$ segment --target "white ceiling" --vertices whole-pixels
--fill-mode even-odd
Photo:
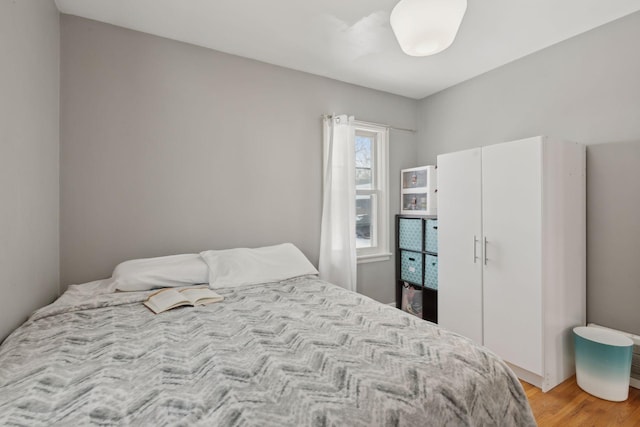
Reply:
[[[566,39],[636,11],[640,9],[640,0],[469,0],[466,14],[453,46],[438,55],[420,58],[405,56],[397,44],[389,23],[390,12],[397,0],[77,0],[54,0],[62,13],[80,16],[277,65],[388,92],[419,99]]]

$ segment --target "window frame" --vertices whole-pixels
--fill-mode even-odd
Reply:
[[[358,264],[363,263],[383,261],[389,260],[392,255],[390,251],[389,206],[389,128],[365,122],[353,121],[354,135],[352,139],[355,153],[355,142],[357,134],[369,134],[365,136],[375,135],[372,151],[372,185],[373,189],[355,189],[356,199],[359,195],[376,196],[375,212],[372,212],[371,227],[372,239],[375,235],[375,245],[370,247],[356,248]],[[354,168],[356,167],[354,155]],[[353,186],[357,185],[354,180]]]

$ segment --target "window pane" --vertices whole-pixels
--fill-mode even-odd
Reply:
[[[353,141],[355,174],[354,181],[356,193],[355,233],[357,253],[359,259],[369,258],[374,259],[379,256],[387,256],[389,251],[388,244],[388,224],[387,169],[388,165],[387,154],[388,132],[382,127],[355,123]]]
[[[374,137],[370,136],[356,134],[355,139],[356,185],[356,189],[372,189],[373,177],[372,165],[373,163],[373,157]]]
[[[356,248],[368,248],[373,246],[372,234],[373,234],[372,224],[373,214],[372,208],[374,204],[372,201],[374,196],[368,195],[356,195]]]

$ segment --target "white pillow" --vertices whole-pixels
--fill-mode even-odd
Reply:
[[[199,254],[183,254],[177,255],[126,261],[118,265],[114,270],[111,280],[114,288],[121,291],[143,291],[158,288],[187,286],[195,284],[208,283],[208,267]]]
[[[209,286],[213,288],[238,286],[281,281],[290,278],[319,273],[315,268],[298,248],[290,243],[253,249],[243,248],[224,250],[212,250],[203,252],[199,254],[209,267]]]

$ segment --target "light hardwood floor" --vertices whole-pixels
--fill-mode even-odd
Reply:
[[[541,390],[521,380],[539,427],[557,426],[568,427],[576,427],[627,426],[640,427],[640,389],[630,388],[629,398],[624,402],[612,402],[600,399],[585,392],[578,387],[574,376],[546,393],[542,393]]]

